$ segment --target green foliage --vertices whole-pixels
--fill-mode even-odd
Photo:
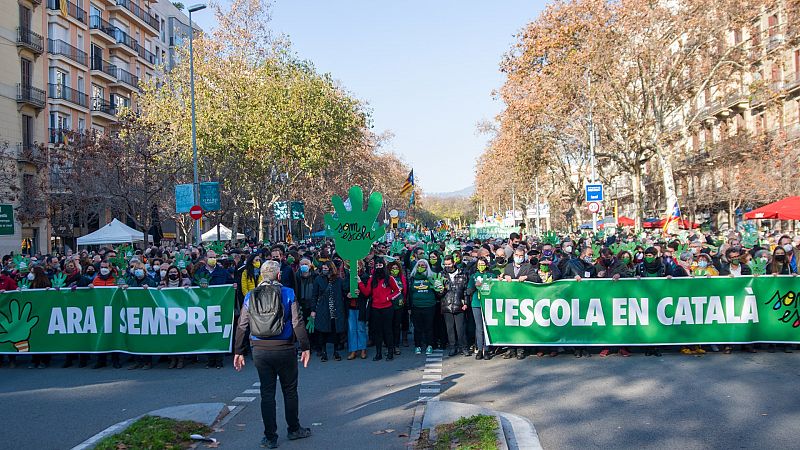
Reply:
[[[498,421],[494,416],[484,415],[476,415],[469,417],[462,417],[453,423],[441,424],[436,427],[437,437],[435,442],[431,442],[427,445],[435,450],[448,450],[452,448],[469,449],[495,450],[499,448],[497,441],[497,431],[499,427]]]
[[[173,449],[188,448],[192,443],[189,435],[196,434],[207,436],[213,431],[207,426],[191,421],[178,421],[171,419],[149,416],[145,416],[132,424],[121,433],[103,439],[95,448],[99,450],[142,449]]]
[[[64,287],[65,283],[67,277],[65,273],[59,272],[54,275],[52,281],[52,287],[56,288],[60,288]]]

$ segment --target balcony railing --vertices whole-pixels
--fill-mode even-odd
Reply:
[[[27,84],[17,83],[17,102],[31,105],[38,109],[44,108],[45,102],[45,91]]]
[[[67,6],[67,14],[82,23],[87,23],[87,14],[85,10],[75,4],[70,2],[67,0],[48,0],[47,9],[59,11],[61,8],[61,2],[66,2]]]
[[[109,62],[102,60],[98,58],[91,58],[91,70],[101,71],[111,76],[116,78],[117,74],[117,67]]]
[[[117,109],[115,105],[99,97],[92,98],[92,105],[91,110],[96,112],[100,112],[111,115],[117,115]]]
[[[87,65],[87,53],[61,40],[48,39],[48,52],[51,54],[64,56],[82,65]]]
[[[112,39],[116,39],[116,32],[117,28],[106,21],[101,18],[103,17],[96,15],[92,15],[90,18],[90,29],[96,29],[101,31]]]
[[[46,155],[39,146],[29,143],[17,143],[17,160],[26,162],[41,163],[46,162],[47,158]]]
[[[139,49],[139,45],[137,41],[122,30],[116,27],[115,34],[116,42],[124,45],[128,47],[134,51],[138,53]]]
[[[787,92],[791,92],[797,89],[800,85],[800,72],[792,74],[791,73],[786,75],[784,83],[784,88]]]
[[[152,65],[156,65],[156,55],[153,53],[147,50],[142,46],[140,46],[138,52],[139,57],[147,61]]]
[[[54,144],[62,144],[66,142],[67,138],[67,134],[68,130],[64,128],[49,128],[49,143]]]
[[[65,100],[82,107],[87,107],[88,96],[82,92],[76,90],[60,84],[49,84],[49,98]]]
[[[41,54],[43,51],[43,37],[26,27],[17,27],[17,45],[27,48],[34,52],[36,54]]]
[[[150,26],[157,31],[159,30],[159,23],[157,19],[146,11],[140,7],[131,0],[116,0],[116,4],[123,7],[131,12]]]
[[[138,77],[123,69],[117,67],[117,72],[116,76],[119,81],[127,84],[134,87],[138,88],[139,81]]]

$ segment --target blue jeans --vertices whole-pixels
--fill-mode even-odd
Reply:
[[[484,351],[487,349],[485,343],[484,334],[484,330],[482,312],[482,308],[478,307],[472,307],[473,316],[475,325],[475,331],[476,347],[477,351]]]
[[[359,311],[356,309],[350,309],[348,319],[348,347],[350,352],[353,352],[361,350],[366,350],[367,346],[367,337],[366,322],[362,321],[359,321]]]

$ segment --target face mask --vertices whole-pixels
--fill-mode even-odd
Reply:
[[[156,264],[157,265],[153,265],[152,267],[154,271],[159,271],[160,267],[160,265]]]
[[[305,273],[309,272],[310,269],[308,265],[301,265],[300,267],[300,271],[303,273]]]
[[[286,262],[291,265],[292,264],[295,262],[295,258],[292,256],[288,256]]]
[[[86,271],[86,275],[90,277],[94,276],[95,272],[93,271]]]
[[[137,269],[134,271],[134,275],[138,278],[143,278],[145,273],[143,269]]]
[[[786,257],[786,255],[775,255],[774,258],[777,261],[781,262],[785,261]]]
[[[431,263],[433,264],[437,264],[438,262],[438,258],[431,257],[430,260]]]
[[[152,267],[148,264],[145,264],[145,270],[148,270],[148,272],[151,268]]]
[[[169,273],[169,279],[174,281],[179,279],[179,275],[175,273],[171,273],[170,275]]]
[[[631,260],[630,256],[625,256],[622,258],[622,262],[627,265],[628,264],[629,264]]]
[[[693,247],[690,249],[691,253],[696,255],[698,253],[698,249],[699,248]]]
[[[325,267],[323,267],[321,271],[323,275],[328,275],[330,271],[329,268]]]
[[[253,263],[253,267],[257,269],[259,269],[261,266],[261,261],[254,261]]]
[[[215,258],[208,258],[207,263],[209,267],[216,267],[217,261],[217,259]]]
[[[636,254],[636,258],[638,259],[642,259],[643,257],[643,253],[640,252]]]
[[[393,268],[390,273],[391,273],[391,275],[395,277],[399,276],[400,272],[400,270],[396,268]]]
[[[706,261],[699,261],[698,263],[698,267],[702,268],[706,268],[708,266],[708,262]]]
[[[482,273],[486,270],[486,266],[482,264],[477,266],[477,270]]]
[[[571,253],[573,249],[572,246],[565,246],[563,249],[565,253]]]
[[[583,259],[585,262],[591,264],[593,261],[593,257],[591,256],[585,256]]]
[[[498,266],[502,266],[506,265],[506,261],[505,258],[501,257],[497,257],[495,261]]]
[[[27,275],[27,279],[31,281],[33,281],[35,277],[36,276],[32,273],[30,273]]]
[[[451,266],[446,266],[445,269],[448,273],[453,273],[455,271],[455,267]]]
[[[761,257],[760,260],[764,263],[766,263],[770,260],[766,257]]]
[[[792,251],[793,249],[792,245],[790,244],[784,244],[782,247],[787,253]]]
[[[161,277],[162,278],[163,278],[167,275],[167,271],[165,270],[160,270],[159,273]]]
[[[101,268],[100,270],[100,274],[104,276],[105,276],[109,275],[110,271],[110,269],[108,268]]]
[[[651,263],[655,261],[655,257],[650,256],[646,256],[645,258],[644,256],[644,261],[648,263]]]
[[[418,273],[422,274],[427,272],[427,268],[425,267],[418,267],[417,270]]]
[[[741,260],[737,257],[738,258],[732,258],[730,261],[731,265],[739,265],[740,261]]]
[[[461,258],[457,257],[454,257],[453,259],[455,264],[457,264],[461,262]]]
[[[549,272],[550,270],[550,268],[548,264],[540,264],[539,266],[539,270],[543,272]]]
[[[514,259],[515,264],[519,265],[520,264],[524,261],[524,257],[522,256],[515,256]]]

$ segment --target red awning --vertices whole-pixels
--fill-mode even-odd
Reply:
[[[800,196],[792,196],[747,212],[744,216],[745,219],[767,219],[790,220],[800,220]]]
[[[690,221],[686,219],[680,219],[678,223],[680,229],[695,229],[700,227],[700,224]],[[646,222],[642,223],[644,228],[663,228],[663,227],[667,219],[660,219],[656,221]]]
[[[625,216],[619,216],[617,220],[618,225],[623,226],[634,226],[636,222],[632,219]]]

